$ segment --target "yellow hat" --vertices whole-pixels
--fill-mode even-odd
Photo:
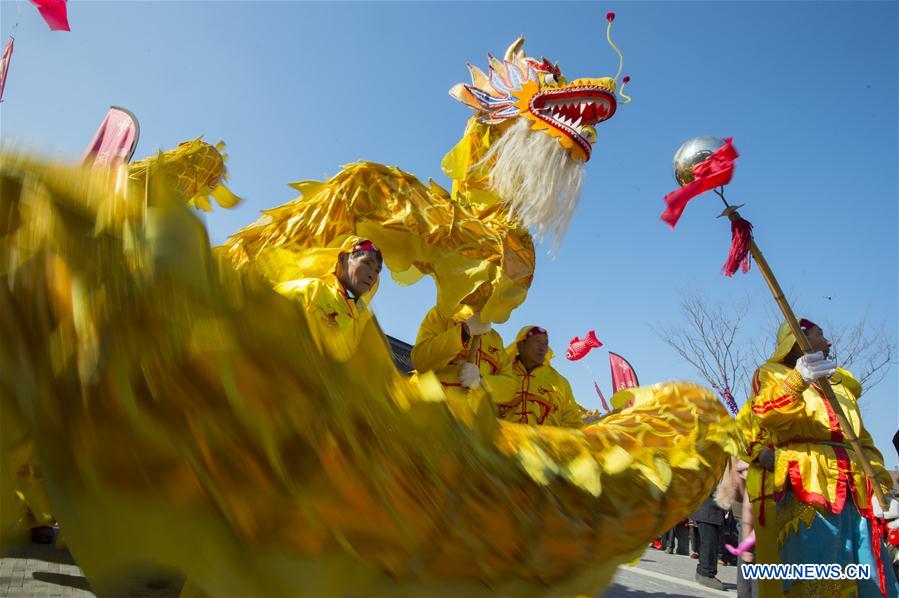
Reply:
[[[528,325],[521,328],[513,342],[506,347],[506,351],[513,363],[519,353],[518,348],[519,343],[525,340],[530,336],[534,334],[544,334],[548,336],[548,332],[544,329],[535,325]],[[544,361],[545,366],[549,364],[554,355],[551,348],[548,348]]]
[[[776,339],[776,346],[773,354],[769,357],[768,362],[779,363],[788,355],[797,341],[791,327],[788,322],[784,321],[778,329]],[[818,327],[818,325],[811,321],[804,318],[799,318],[799,325],[803,332],[813,327]]]
[[[256,266],[260,273],[274,285],[291,280],[310,278],[324,278],[332,274],[336,275],[338,259],[341,254],[350,252],[358,245],[367,240],[355,235],[350,235],[326,247],[320,247],[297,250],[292,250],[281,247],[269,248],[260,252],[256,260]],[[380,279],[360,298],[367,304],[376,293]]]

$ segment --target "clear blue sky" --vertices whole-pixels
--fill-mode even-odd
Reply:
[[[558,61],[567,77],[613,75],[618,62],[604,40],[604,12],[616,10],[615,37],[624,54],[633,102],[601,126],[580,206],[559,256],[551,261],[542,247],[529,299],[499,330],[507,340],[526,322],[547,326],[555,353],[562,355],[569,339],[594,327],[606,346],[576,364],[555,359],[584,406],[599,406],[591,382],[609,391],[607,349],[628,357],[644,384],[673,378],[696,379],[695,373],[656,337],[649,326],[680,320],[678,291],[689,286],[717,302],[749,296],[754,302],[746,333],[757,337],[768,326],[770,297],[756,268],[729,281],[718,273],[729,246],[729,229],[713,194],[694,200],[674,233],[659,221],[663,195],[672,189],[671,156],[684,139],[701,134],[732,135],[741,154],[729,195],[756,226],[756,239],[807,317],[838,323],[855,321],[865,312],[896,335],[897,314],[897,4],[893,2],[316,3],[210,2],[69,2],[71,33],[50,32],[28,1],[2,1],[0,34],[9,35],[17,21],[16,45],[1,111],[3,143],[17,140],[49,153],[78,158],[111,103],[136,112],[143,131],[136,158],[199,135],[227,141],[232,190],[247,199],[237,210],[214,212],[206,219],[215,242],[256,219],[258,211],[295,197],[287,182],[332,176],[341,165],[360,158],[399,166],[421,178],[446,183],[438,164],[462,133],[469,111],[446,95],[452,85],[467,78],[466,61],[484,67],[487,53],[499,54],[520,33],[526,34],[528,53]],[[373,306],[386,332],[412,342],[422,316],[434,302],[434,286],[427,280],[407,289],[385,282]],[[862,400],[867,424],[891,466],[898,461],[889,439],[899,426],[896,371]]]

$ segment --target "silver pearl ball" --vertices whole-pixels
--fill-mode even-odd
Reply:
[[[673,165],[675,179],[682,187],[693,180],[693,167],[706,159],[718,149],[725,145],[725,141],[721,138],[710,136],[698,136],[690,139],[681,145],[674,156]]]

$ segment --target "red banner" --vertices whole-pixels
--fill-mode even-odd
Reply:
[[[139,125],[135,116],[130,112],[124,109],[112,106],[81,159],[82,164],[103,167],[111,166],[121,162],[127,163],[131,158],[135,150],[139,136]]]
[[[2,96],[5,85],[11,57],[13,50],[14,42],[14,38],[10,37],[9,41],[5,47],[2,57],[0,60],[0,102],[2,102]]]
[[[635,387],[639,385],[638,379],[634,370],[627,360],[615,353],[609,352],[611,371],[613,394],[625,389]]]

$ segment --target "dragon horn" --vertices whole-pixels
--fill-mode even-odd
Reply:
[[[516,54],[520,51],[524,44],[525,40],[524,36],[520,35],[508,48],[505,53],[504,57],[504,61],[508,62],[512,62],[514,59]]]

